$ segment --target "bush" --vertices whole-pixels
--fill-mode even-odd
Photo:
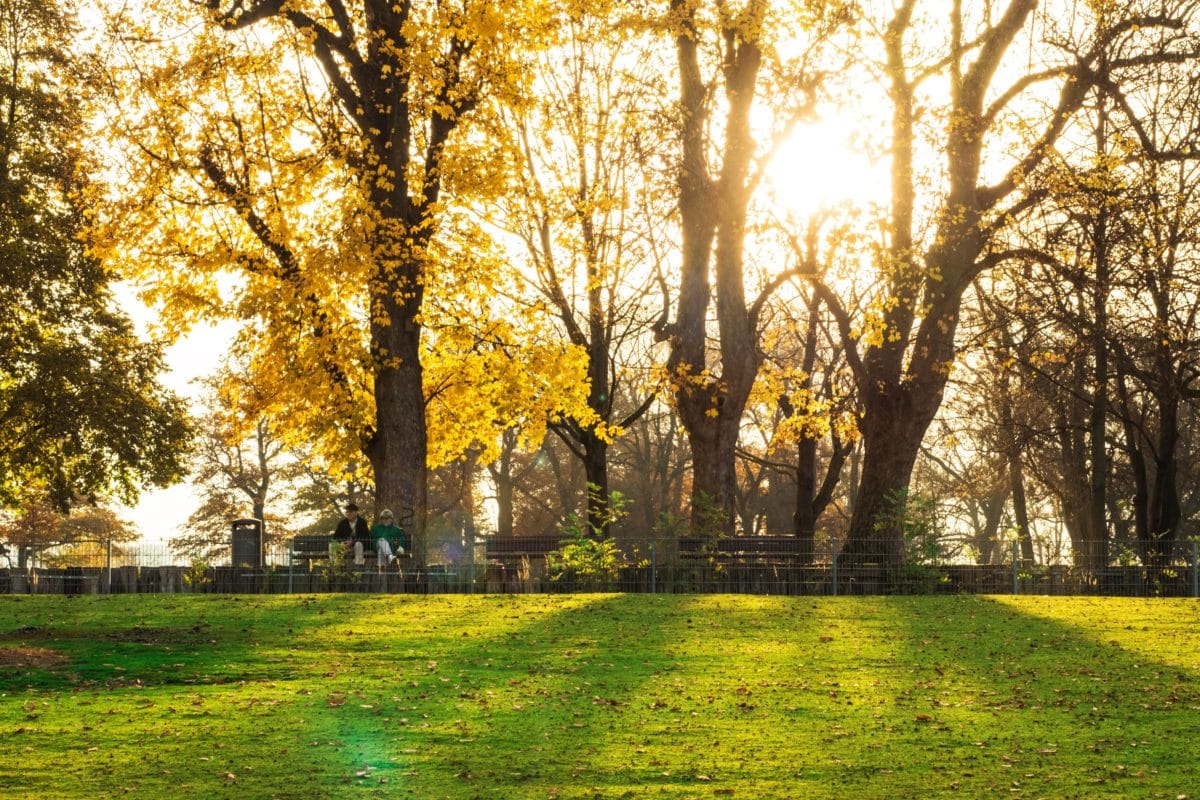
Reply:
[[[941,543],[944,531],[937,503],[933,498],[899,489],[889,495],[890,511],[877,517],[874,526],[876,531],[899,529],[903,535],[905,562],[896,576],[898,589],[903,592],[926,593],[934,591],[939,584],[946,582],[948,576],[936,568],[944,558]]]
[[[575,588],[601,588],[615,579],[620,568],[627,563],[624,555],[612,539],[604,536],[604,530],[627,515],[627,501],[620,492],[612,491],[604,515],[597,525],[591,525],[577,513],[568,514],[559,529],[564,536],[559,548],[547,554],[547,570],[552,581],[575,581]],[[594,499],[599,489],[594,485],[588,485],[589,498]]]

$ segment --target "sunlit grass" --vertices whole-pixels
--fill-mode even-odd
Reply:
[[[1200,729],[1200,613],[1194,601],[1064,598],[799,598],[582,595],[561,597],[225,597],[2,598],[0,608],[0,797],[417,797],[421,798],[716,797],[1197,797],[1193,746]]]

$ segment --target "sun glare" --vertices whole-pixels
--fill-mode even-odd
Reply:
[[[887,165],[871,161],[866,154],[853,148],[852,137],[855,127],[850,121],[831,118],[797,126],[791,135],[781,146],[768,166],[764,186],[770,203],[774,205],[779,216],[803,220],[827,208],[845,203],[864,204],[885,200],[888,185]]]

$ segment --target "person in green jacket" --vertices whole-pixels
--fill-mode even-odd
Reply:
[[[371,530],[371,535],[375,542],[376,554],[381,563],[391,564],[395,557],[405,554],[409,544],[407,533],[395,523],[392,512],[387,509],[381,510],[375,523]]]

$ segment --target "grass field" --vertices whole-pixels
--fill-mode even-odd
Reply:
[[[412,798],[904,798],[1055,797],[1200,798],[1200,608],[1195,601],[1067,598],[775,598],[732,596],[579,595],[518,597],[220,596],[0,597],[0,797]]]

